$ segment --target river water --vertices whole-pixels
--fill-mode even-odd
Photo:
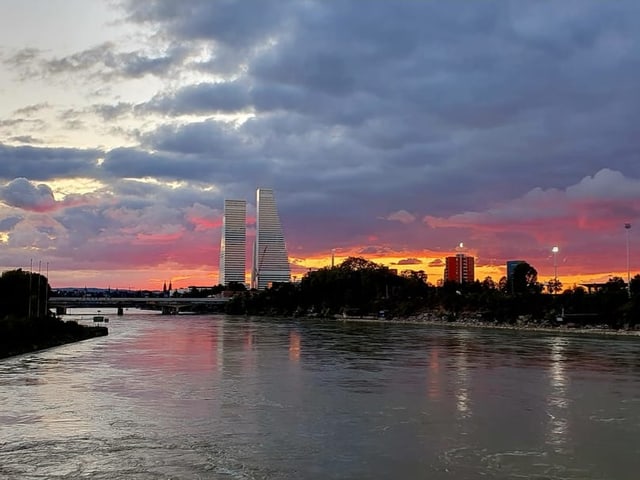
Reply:
[[[640,479],[640,338],[609,338],[392,324],[286,321],[218,316],[177,316],[127,314],[123,317],[110,316],[109,336],[0,361],[0,479],[364,479]]]

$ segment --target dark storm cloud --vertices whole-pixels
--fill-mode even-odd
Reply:
[[[170,206],[175,209],[181,209],[198,204],[214,208],[220,207],[223,203],[224,195],[206,188],[211,185],[206,182],[189,182],[177,187],[173,188],[161,184],[149,183],[133,180],[123,179],[113,183],[111,189],[115,198],[119,199],[118,206],[124,208],[133,210],[142,209],[159,205]]]
[[[177,126],[171,126],[167,125],[159,128],[150,134],[143,137],[143,142],[152,149],[177,153],[198,154],[204,154],[212,158],[248,156],[253,152],[249,151],[250,146],[243,143],[239,135],[232,125],[214,121],[208,121]]]
[[[130,148],[120,148],[109,151],[106,155],[103,163],[100,168],[104,176],[131,178],[144,178],[149,177],[167,180],[187,180],[208,182],[218,184],[245,182],[250,182],[263,173],[268,166],[264,162],[247,157],[239,158],[227,155],[218,156],[207,153],[198,154],[176,153],[169,150],[173,145],[182,145],[181,140],[188,141],[193,138],[194,144],[189,148],[199,150],[196,144],[199,140],[196,132],[193,137],[189,131],[182,137],[178,135],[171,139],[165,139],[167,143],[158,146],[169,149],[152,153],[142,149]]]
[[[55,219],[68,231],[75,233],[69,239],[70,244],[65,247],[80,247],[87,243],[93,237],[100,236],[110,228],[114,224],[106,217],[104,208],[96,208],[93,206],[80,206],[66,209],[63,213],[58,215]]]
[[[12,230],[19,222],[23,220],[23,217],[19,216],[12,216],[4,218],[0,221],[0,232],[8,232]]]
[[[130,14],[130,21],[161,25],[171,37],[183,40],[206,39],[237,48],[245,46],[249,48],[261,43],[280,28],[290,16],[292,6],[295,2],[280,0],[241,1],[227,0],[215,2],[199,0],[128,0],[123,3]]]
[[[29,211],[46,212],[56,208],[56,202],[52,191],[50,187],[44,184],[35,185],[24,178],[17,178],[4,186],[0,186],[0,200],[7,205]]]
[[[150,102],[139,107],[138,110],[145,111],[154,111],[172,115],[229,112],[239,112],[249,106],[248,96],[246,86],[231,82],[220,82],[211,84],[203,83],[182,88],[173,93],[156,95]]]
[[[198,174],[202,175],[202,161],[198,158],[190,160],[180,156],[174,156],[158,153],[151,153],[145,150],[134,148],[117,148],[107,152],[101,167],[108,175],[116,177],[135,178],[155,177],[164,178],[190,177],[195,178]]]
[[[177,48],[169,52],[165,55],[153,57],[145,55],[141,55],[136,52],[131,52],[119,55],[107,66],[112,67],[126,77],[138,78],[148,74],[160,76],[167,74],[174,66],[181,64],[187,52],[185,49]]]
[[[23,50],[4,62],[25,72],[36,67],[50,75],[86,74],[112,81],[154,75],[164,87],[147,93],[148,101],[135,105],[122,101],[69,111],[64,121],[84,121],[84,115],[98,115],[116,128],[128,129],[128,123],[116,124],[118,118],[140,122],[127,133],[138,145],[105,151],[0,146],[0,177],[8,181],[20,176],[32,179],[92,175],[108,180],[122,207],[92,219],[92,208],[80,205],[60,221],[85,223],[88,230],[117,226],[137,233],[136,224],[181,223],[176,209],[201,204],[212,210],[229,192],[252,201],[256,186],[274,187],[289,243],[300,248],[324,249],[357,243],[363,254],[384,254],[390,244],[430,247],[448,243],[463,229],[494,228],[499,220],[546,220],[564,204],[589,204],[588,195],[625,187],[633,200],[640,167],[637,126],[640,122],[640,61],[640,4],[634,0],[496,1],[469,2],[391,1],[140,0],[123,2],[129,21],[151,32],[146,50],[126,51],[116,43],[105,43],[71,55],[49,58],[41,51]],[[37,108],[19,110],[3,122],[26,122]],[[188,184],[177,188],[133,180],[149,178]],[[221,122],[237,113],[245,114],[242,121]],[[566,207],[565,225],[574,211]],[[537,203],[539,197],[561,200]],[[0,123],[8,132],[14,124]]]
[[[22,146],[15,147],[0,144],[0,179],[11,179],[23,177],[35,180],[45,180],[56,177],[63,178],[70,178],[80,176],[92,176],[97,159],[102,156],[102,152],[95,150],[87,150],[68,148],[57,148]]]
[[[169,34],[187,40],[210,39],[224,46],[265,48],[250,60],[244,78],[227,83],[193,85],[155,98],[147,107],[170,114],[211,113],[251,108],[261,116],[242,130],[247,133],[258,121],[279,134],[261,138],[277,157],[300,169],[300,175],[319,152],[328,153],[322,162],[338,171],[343,164],[340,148],[354,149],[352,142],[362,143],[361,154],[353,158],[363,166],[354,175],[382,190],[394,207],[421,193],[437,200],[449,192],[451,212],[470,202],[488,204],[505,195],[492,186],[507,182],[507,197],[524,193],[541,182],[535,171],[546,170],[558,185],[570,185],[577,175],[591,174],[606,165],[638,171],[630,162],[638,154],[628,127],[638,120],[638,88],[634,80],[637,19],[623,13],[639,9],[627,1],[608,6],[595,2],[536,3],[502,2],[464,3],[455,7],[435,2],[366,2],[311,2],[296,7],[257,3],[268,13],[259,18],[249,12],[256,3],[248,2],[191,2],[184,11],[175,4],[130,2],[133,20],[156,23]],[[329,126],[343,129],[338,135],[350,139],[333,148],[336,137],[330,134],[319,140],[310,136]],[[299,118],[283,132],[281,117],[294,115]],[[275,38],[272,46],[264,47],[264,38]],[[229,18],[233,17],[231,24],[219,24],[221,18]],[[300,145],[308,146],[303,161]],[[354,197],[359,196],[358,185],[353,186]],[[403,183],[406,187],[398,191],[395,183]],[[473,165],[483,165],[481,175]]]

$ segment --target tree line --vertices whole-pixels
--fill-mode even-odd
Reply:
[[[613,277],[592,294],[579,286],[561,291],[562,285],[557,281],[544,285],[538,281],[536,268],[525,262],[518,264],[508,282],[505,276],[497,282],[488,277],[481,281],[459,283],[447,282],[440,286],[430,285],[424,272],[405,271],[398,274],[386,267],[359,257],[350,257],[339,265],[308,272],[299,283],[278,283],[263,291],[240,291],[226,305],[227,312],[232,314],[329,317],[337,315],[356,316],[382,316],[392,318],[403,318],[430,312],[452,321],[471,318],[480,319],[485,322],[514,323],[521,321],[542,325],[558,324],[559,316],[563,321],[577,326],[598,325],[614,328],[634,328],[640,315],[640,274],[631,279],[629,289],[622,278]]]
[[[51,295],[51,289],[46,277],[38,273],[26,272],[20,269],[3,272],[0,278],[0,318],[12,317],[17,318],[39,318],[48,316],[47,300]]]
[[[48,308],[48,299],[52,292],[46,277],[37,273],[27,272],[19,270],[4,271],[0,277],[0,358],[103,335],[107,334],[106,327],[83,326],[73,321],[62,321],[50,312]]]

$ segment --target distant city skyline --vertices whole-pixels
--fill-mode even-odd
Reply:
[[[431,279],[441,278],[446,259],[462,241],[475,259],[475,279],[505,277],[505,261],[520,258],[535,267],[542,282],[557,276],[564,286],[634,276],[640,269],[640,154],[636,133],[640,115],[637,53],[640,49],[640,2],[634,0],[436,2],[432,1],[237,1],[185,0],[179,3],[96,0],[55,0],[28,2],[5,0],[0,25],[0,271],[48,263],[52,285],[160,289],[165,281],[176,287],[217,284],[224,199],[247,199],[246,236],[248,259],[256,236],[255,187],[265,185],[277,192],[279,217],[286,241],[292,277],[314,270],[354,255],[398,269],[424,270]]]

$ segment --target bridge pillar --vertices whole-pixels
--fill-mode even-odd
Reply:
[[[118,307],[117,310],[117,316],[123,316],[123,307]]]
[[[56,315],[66,315],[67,311],[66,307],[62,307],[58,306],[60,307],[56,307]]]

